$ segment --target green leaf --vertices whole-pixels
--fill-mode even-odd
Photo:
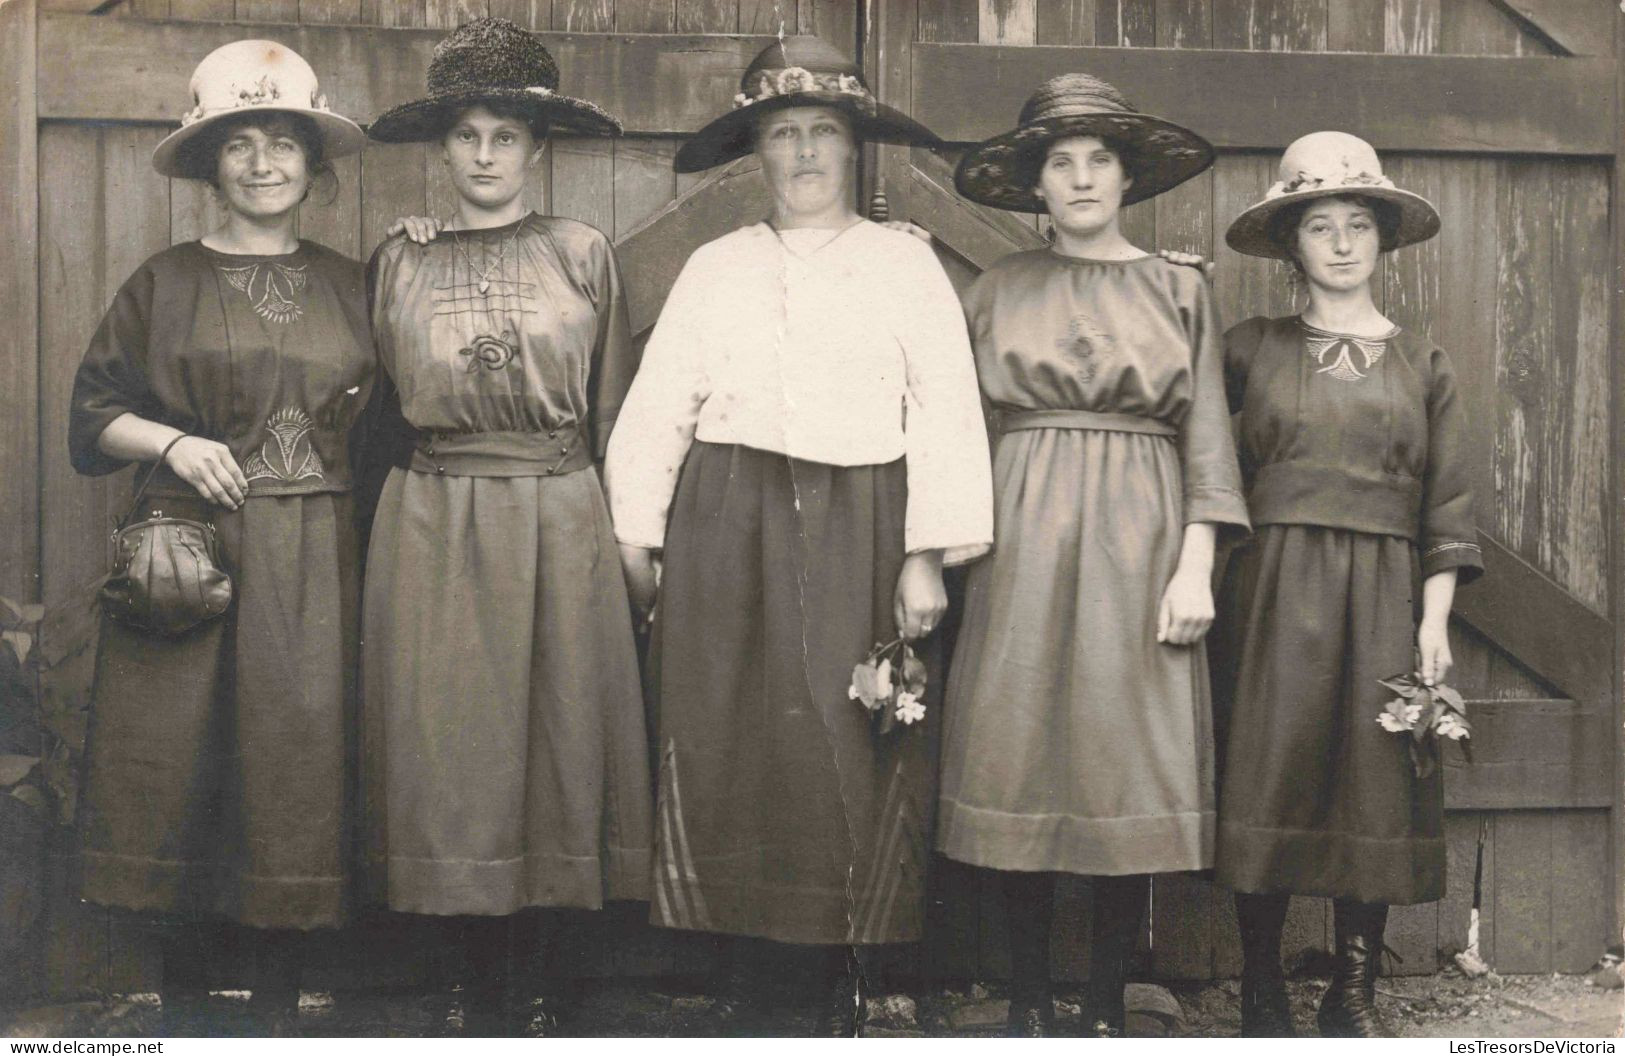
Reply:
[[[905,649],[901,666],[903,688],[917,697],[924,693],[927,680],[927,673],[926,666],[911,649]]]
[[[1458,712],[1465,712],[1465,702],[1461,694],[1454,688],[1443,683],[1438,683],[1433,688],[1434,694],[1442,699],[1454,710]]]
[[[1377,679],[1379,683],[1402,697],[1409,699],[1414,698],[1421,687],[1411,676],[1404,674],[1398,674],[1385,679]]]
[[[0,639],[10,644],[19,662],[26,662],[33,646],[33,637],[26,632],[14,630],[7,630],[0,633]]]
[[[1403,697],[1395,697],[1386,705],[1384,710],[1399,720],[1403,721],[1405,709],[1409,702]]]
[[[44,794],[37,787],[30,785],[19,785],[9,790],[9,795],[28,806],[40,812],[47,812],[48,806]]]
[[[0,754],[0,787],[9,787],[24,781],[39,763],[41,758],[35,756],[16,754]]]

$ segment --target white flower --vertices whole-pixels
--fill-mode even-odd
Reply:
[[[750,104],[752,99],[742,92],[736,94],[733,99],[733,104],[734,108],[741,108]]]
[[[1454,740],[1459,740],[1469,736],[1469,730],[1453,715],[1447,713],[1440,719],[1435,728],[1438,735]]]
[[[897,699],[896,718],[906,726],[924,718],[926,713],[926,707],[919,702],[915,695],[905,691],[899,694]]]
[[[891,676],[892,672],[891,664],[889,659],[883,659],[878,666],[876,673],[877,693],[882,699],[890,696],[892,688]]]
[[[1410,728],[1401,720],[1385,710],[1377,717],[1377,721],[1386,731],[1399,733],[1407,732]]]
[[[842,93],[858,95],[866,94],[862,84],[857,77],[844,74],[838,75],[837,88]]]
[[[1404,717],[1407,728],[1414,728],[1421,716],[1422,710],[1422,705],[1417,703],[1406,705],[1404,712]]]
[[[789,94],[817,90],[817,81],[813,74],[801,67],[788,67],[779,73],[777,79],[777,89],[782,94]]]

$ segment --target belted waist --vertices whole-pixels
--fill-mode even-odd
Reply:
[[[1176,428],[1160,420],[1138,415],[1090,411],[1079,409],[1052,409],[1014,412],[1001,412],[999,422],[1001,433],[1023,430],[1048,429],[1076,429],[1138,433],[1173,438],[1179,436]]]
[[[562,475],[585,469],[593,464],[592,452],[578,427],[570,426],[544,432],[489,432],[458,434],[423,432],[409,462],[412,471],[442,475],[505,478]]]

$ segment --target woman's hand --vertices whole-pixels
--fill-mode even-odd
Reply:
[[[1194,267],[1202,271],[1204,277],[1211,278],[1214,268],[1213,262],[1207,260],[1199,254],[1163,249],[1157,251],[1158,256],[1172,263],[1182,265]]]
[[[386,237],[405,231],[410,240],[419,244],[425,244],[433,240],[444,227],[441,221],[432,217],[410,216],[399,218],[391,225],[386,233]]]
[[[622,566],[630,601],[639,618],[647,619],[652,612],[657,598],[661,567],[660,561],[655,551],[648,548],[620,543],[619,548]]]
[[[1181,565],[1166,588],[1160,604],[1157,622],[1157,642],[1182,646],[1194,644],[1204,636],[1211,626],[1215,615],[1209,573],[1199,569],[1188,569]]]
[[[234,510],[240,507],[248,492],[247,480],[231,452],[225,445],[205,438],[188,435],[173,444],[166,458],[166,463],[182,480],[194,487],[201,496],[219,505]]]
[[[1453,665],[1453,659],[1448,639],[1447,620],[1424,619],[1418,629],[1419,676],[1424,684],[1430,686],[1445,682]]]
[[[905,558],[894,593],[894,618],[899,636],[912,641],[929,634],[936,628],[947,611],[948,603],[941,573],[942,551],[933,550],[910,554]]]

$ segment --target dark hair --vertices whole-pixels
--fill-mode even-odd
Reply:
[[[185,178],[203,181],[218,190],[218,173],[220,152],[233,135],[246,128],[253,128],[267,135],[287,129],[304,150],[307,173],[313,187],[318,178],[334,175],[332,165],[325,157],[323,136],[315,121],[305,115],[283,111],[256,111],[215,122],[180,148],[177,165]]]
[[[531,110],[517,103],[499,99],[487,99],[449,112],[444,125],[435,138],[442,141],[468,111],[478,107],[483,108],[499,119],[515,121],[526,125],[539,147],[548,136],[549,126],[544,112]]]
[[[1038,188],[1042,170],[1053,144],[1063,139],[1088,137],[1097,138],[1103,145],[1117,156],[1126,176],[1133,178],[1137,177],[1140,163],[1138,155],[1127,143],[1114,137],[1098,135],[1081,131],[1076,133],[1056,136],[1022,152],[1017,173],[1019,186]]]
[[[1390,251],[1395,247],[1401,220],[1400,210],[1387,201],[1356,193],[1346,193],[1310,199],[1281,208],[1270,220],[1266,232],[1268,240],[1288,251],[1293,261],[1297,260],[1297,230],[1305,213],[1311,205],[1327,198],[1340,199],[1370,210],[1378,223],[1379,251],[1384,252]]]

